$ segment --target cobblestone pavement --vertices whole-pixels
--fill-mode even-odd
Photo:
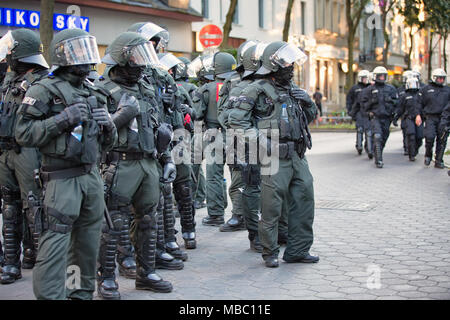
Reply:
[[[313,133],[313,149],[308,152],[308,160],[315,179],[316,213],[314,226],[315,240],[311,252],[320,256],[319,264],[288,264],[281,261],[280,267],[275,269],[265,268],[260,255],[250,251],[246,232],[222,233],[215,227],[206,227],[201,224],[201,219],[206,216],[206,209],[197,210],[198,249],[188,251],[189,257],[182,271],[158,271],[163,278],[172,282],[174,289],[172,293],[162,294],[135,290],[133,281],[118,277],[123,299],[256,299],[450,299],[450,178],[445,170],[423,167],[423,147],[417,161],[411,164],[402,154],[401,132],[392,133],[384,153],[385,168],[378,170],[366,155],[358,156],[354,147],[355,133]],[[0,285],[0,299],[34,299],[31,286],[32,271],[23,270],[23,279],[11,285]],[[231,215],[229,206],[226,213],[227,220]]]

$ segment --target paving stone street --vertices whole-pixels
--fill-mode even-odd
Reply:
[[[197,210],[197,219],[198,249],[188,251],[189,257],[182,271],[157,270],[163,278],[172,282],[174,289],[172,293],[165,294],[134,290],[134,281],[119,277],[120,290],[123,299],[152,299],[236,300],[247,299],[251,300],[336,299],[450,299],[450,178],[445,170],[433,168],[434,163],[428,168],[423,165],[424,146],[415,162],[409,162],[407,156],[403,156],[401,131],[391,132],[384,154],[384,169],[378,169],[366,155],[358,156],[354,147],[355,133],[313,132],[313,149],[306,153],[315,182],[316,211],[314,225],[315,239],[311,252],[320,256],[320,262],[316,264],[286,264],[281,259],[283,248],[280,254],[280,267],[273,269],[265,268],[261,255],[250,250],[246,231],[227,233],[219,232],[218,228],[203,226],[200,221],[207,215],[206,209]],[[11,285],[0,285],[0,299],[34,299],[32,288],[32,271],[24,270],[22,279]],[[224,219],[231,217],[231,200]],[[227,181],[231,181],[227,168]],[[447,165],[450,159],[446,156]]]

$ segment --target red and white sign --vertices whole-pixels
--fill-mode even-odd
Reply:
[[[222,42],[223,38],[223,34],[221,29],[217,26],[212,24],[204,26],[200,31],[199,34],[199,40],[203,47],[206,48],[211,47],[215,47],[219,46]]]

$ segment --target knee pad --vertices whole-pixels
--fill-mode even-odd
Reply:
[[[12,190],[14,189],[7,187],[9,186],[1,186],[1,190],[3,202],[6,204],[6,203],[11,204],[15,204],[21,200],[21,195],[20,190]]]

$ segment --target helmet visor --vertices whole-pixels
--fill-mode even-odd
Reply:
[[[159,59],[160,63],[168,70],[178,65],[184,65],[181,60],[180,60],[172,54],[165,54],[164,56]]]
[[[4,59],[8,54],[10,54],[13,49],[15,45],[15,41],[10,30],[0,39],[0,61]]]
[[[167,45],[169,41],[169,32],[166,30],[155,24],[151,23],[145,23],[138,31],[138,33],[142,34],[144,38],[148,39],[149,40],[156,36],[157,36],[161,39],[160,40],[157,46],[158,50],[160,48],[165,48]]]
[[[139,45],[133,47],[130,52],[130,56],[128,60],[130,65],[133,66],[143,66],[154,65],[158,63],[158,58],[154,49],[150,42],[146,42],[146,43]]]
[[[254,53],[252,57],[252,59],[256,60],[260,60],[261,56],[262,56],[265,49],[269,44],[270,43],[258,43],[256,46]]]
[[[279,49],[272,55],[271,60],[276,63],[283,68],[287,67],[296,62],[299,66],[306,62],[307,57],[303,51],[299,48],[294,45],[290,44],[286,44]]]
[[[94,64],[101,63],[100,57],[96,40],[96,38],[92,36],[83,36],[80,37],[69,39],[61,42],[56,45],[55,52],[57,59],[54,64],[62,66],[71,65]]]
[[[198,72],[200,71],[203,65],[202,64],[201,57],[199,56],[193,60],[187,67],[187,73],[190,78],[194,78],[197,77]]]
[[[187,68],[186,64],[182,63],[178,64],[177,63],[176,70],[176,75],[182,77],[180,76],[185,76],[186,74]]]
[[[419,80],[416,78],[408,78],[405,84],[405,88],[408,89],[419,89]]]

